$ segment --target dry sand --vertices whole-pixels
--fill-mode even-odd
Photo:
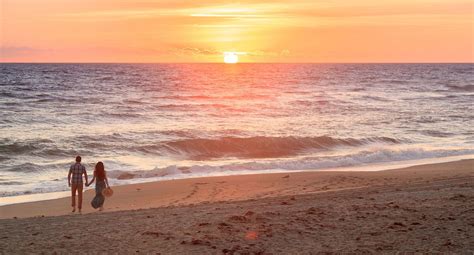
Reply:
[[[474,253],[474,160],[463,160],[454,162],[419,166],[401,169],[376,172],[312,172],[215,177],[170,181],[114,187],[115,195],[106,201],[106,212],[93,212],[88,203],[92,197],[92,190],[85,192],[84,215],[70,214],[69,198],[4,206],[0,207],[0,253],[11,254],[26,253],[92,253],[231,254],[311,254],[322,252],[379,253],[413,252]]]

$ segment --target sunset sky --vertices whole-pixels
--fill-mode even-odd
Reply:
[[[224,52],[234,51],[245,53],[239,56],[241,62],[473,62],[474,32],[473,1],[459,0],[323,0],[235,1],[213,0],[193,1],[149,0],[0,0],[0,61],[5,62],[222,62]]]

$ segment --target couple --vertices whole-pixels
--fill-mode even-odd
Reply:
[[[85,179],[85,186],[87,187],[96,181],[96,185],[95,188],[96,194],[94,198],[91,203],[92,207],[96,209],[101,208],[98,210],[102,211],[105,200],[103,193],[104,190],[108,190],[105,192],[111,192],[104,166],[103,162],[98,162],[95,167],[93,178],[89,183],[87,173],[85,167],[81,163],[81,157],[77,155],[75,164],[71,165],[68,176],[68,183],[71,188],[73,213],[76,211],[76,190],[78,195],[78,210],[81,214],[82,204],[83,182],[83,174]]]

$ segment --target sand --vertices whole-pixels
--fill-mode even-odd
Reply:
[[[106,201],[104,213],[91,210],[89,203],[93,195],[91,189],[85,193],[84,214],[70,214],[69,198],[4,206],[0,207],[0,253],[137,253],[170,254],[311,254],[322,252],[376,253],[417,252],[474,253],[474,160],[463,160],[454,162],[416,166],[402,169],[373,172],[307,172],[283,174],[267,174],[187,179],[114,187],[115,195]]]

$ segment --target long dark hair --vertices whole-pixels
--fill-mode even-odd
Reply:
[[[102,180],[105,179],[106,176],[104,164],[103,163],[99,161],[96,165],[95,168],[95,175],[98,179]]]

